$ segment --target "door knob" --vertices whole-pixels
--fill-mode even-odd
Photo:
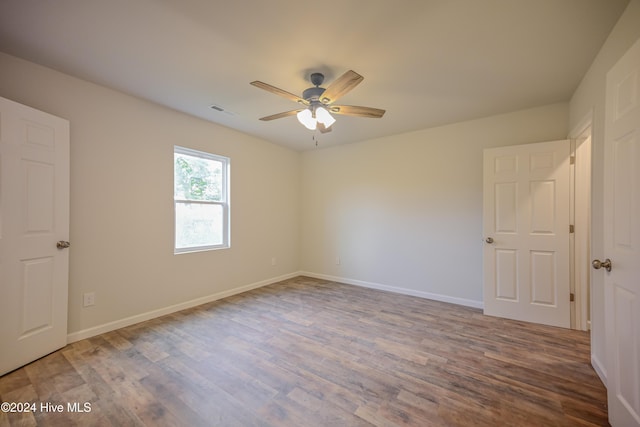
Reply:
[[[485,239],[486,243],[491,244],[495,241],[494,240],[492,237],[488,237]]]
[[[71,247],[70,246],[70,242],[66,241],[59,241],[56,243],[56,247],[59,249],[63,249]]]
[[[592,265],[594,269],[600,269],[605,267],[606,271],[610,272],[612,268],[611,260],[607,258],[605,261],[601,261],[598,259],[596,259],[592,261]]]

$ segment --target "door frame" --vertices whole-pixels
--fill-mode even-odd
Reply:
[[[591,329],[590,277],[591,273],[590,261],[591,245],[591,222],[592,214],[591,199],[592,137],[593,110],[590,110],[578,123],[568,135],[572,142],[571,153],[574,159],[571,169],[571,222],[574,226],[574,233],[570,234],[570,259],[572,263],[570,271],[571,291],[575,297],[571,305],[571,328],[586,331]]]

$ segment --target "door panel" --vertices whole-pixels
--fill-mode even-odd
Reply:
[[[53,290],[51,278],[53,274],[53,257],[49,257],[38,259],[26,260],[22,262],[23,269],[22,298],[18,303],[22,308],[23,315],[21,333],[19,339],[48,328],[52,328],[53,313],[52,300]]]
[[[55,177],[53,164],[45,164],[22,160],[24,171],[23,181],[26,187],[25,196],[26,208],[25,225],[24,230],[26,234],[49,233],[53,231],[54,180]]]
[[[555,276],[555,253],[547,251],[530,251],[531,281],[531,303],[545,305],[553,307],[557,304],[555,290],[557,287]]]
[[[517,253],[515,250],[503,249],[499,249],[495,251],[496,266],[495,270],[496,274],[496,298],[505,300],[518,301],[518,293],[517,262]]]
[[[635,135],[631,134],[619,140],[613,141],[614,161],[615,165],[614,174],[614,188],[621,193],[632,193],[632,188],[627,188],[633,178],[633,157],[634,139]],[[632,232],[632,220],[633,210],[631,194],[619,194],[619,196],[614,198],[614,207],[613,211],[614,215],[613,229],[615,245],[620,248],[625,247],[633,251]]]
[[[533,181],[530,183],[531,205],[531,234],[553,234],[556,223],[555,212],[555,181]]]
[[[569,160],[570,141],[554,141],[534,144],[486,149],[484,155],[484,201],[483,228],[485,237],[494,240],[484,245],[484,307],[485,314],[564,327],[570,327],[569,280],[569,189],[570,177]]]
[[[68,250],[56,249],[56,241],[69,239],[69,125],[67,121],[0,97],[0,290],[3,294],[0,303],[0,375],[19,367],[66,345],[67,327],[68,270]]]
[[[517,187],[515,183],[511,182],[499,183],[495,185],[495,228],[497,232],[506,233],[516,233],[517,213]]]
[[[607,74],[607,100],[605,128],[605,196],[604,200],[605,240],[604,254],[594,254],[611,260],[611,271],[594,272],[594,274],[604,274],[605,298],[605,323],[607,346],[607,385],[610,423],[614,426],[640,427],[640,224],[640,39],[631,48]]]

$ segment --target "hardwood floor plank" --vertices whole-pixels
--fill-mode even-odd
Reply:
[[[0,401],[66,404],[90,404],[91,412],[33,413],[0,413],[0,425],[67,426],[252,426],[261,427],[298,426],[607,426],[606,390],[590,365],[590,345],[587,333],[485,316],[476,309],[305,277],[299,277],[77,342],[0,378]]]
[[[398,427],[399,425],[386,418],[385,416],[379,413],[379,408],[367,405],[363,405],[356,410],[355,414],[372,425],[378,427]]]

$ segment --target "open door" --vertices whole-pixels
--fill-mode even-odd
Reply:
[[[484,155],[483,231],[485,240],[483,254],[484,290],[484,312],[488,315],[570,328],[570,264],[569,260],[570,186],[570,140],[556,141],[486,149]]]
[[[607,347],[606,353],[609,420],[613,427],[640,427],[640,421],[640,39],[631,48],[607,74],[605,135],[604,204],[604,254],[593,254],[601,258],[593,261],[593,266],[605,274],[605,323]]]
[[[0,350],[0,376],[66,345],[67,335],[69,205],[69,123],[65,120],[0,97]]]

